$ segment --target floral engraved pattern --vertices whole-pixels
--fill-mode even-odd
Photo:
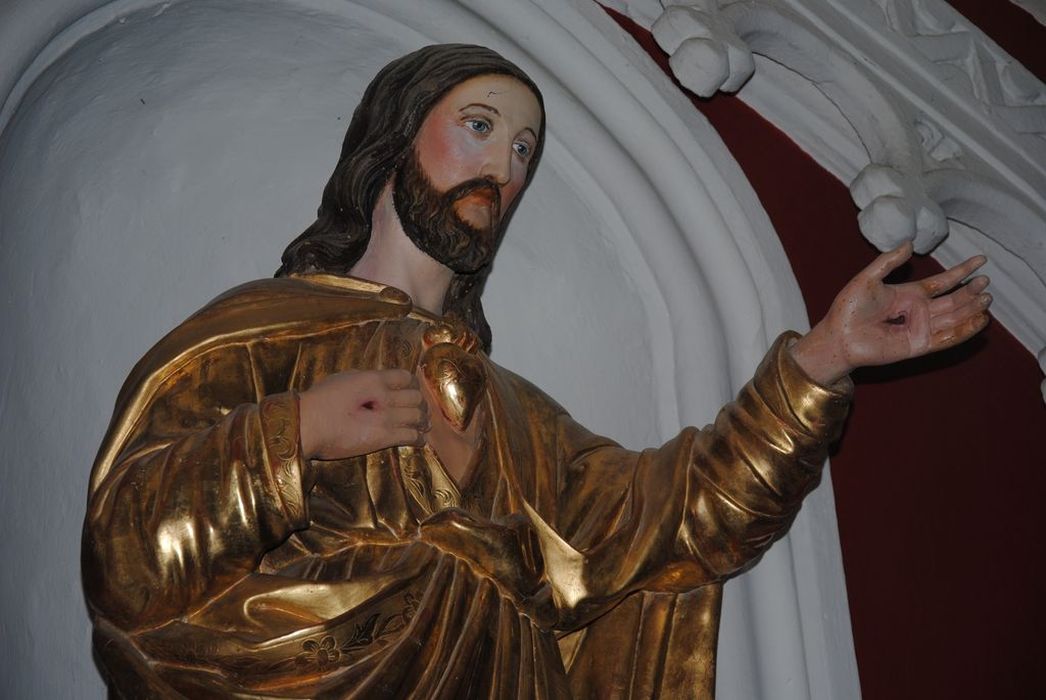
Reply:
[[[342,648],[347,651],[367,646],[374,642],[375,636],[374,632],[380,615],[376,613],[368,618],[364,623],[355,625],[354,632],[352,636],[342,645]]]
[[[400,612],[383,617],[380,613],[371,614],[364,622],[355,624],[351,635],[340,643],[334,635],[325,635],[321,637],[304,640],[301,645],[301,651],[294,659],[299,667],[313,668],[322,671],[352,663],[351,653],[363,650],[376,642],[388,641],[386,638],[397,633],[406,628],[417,612],[419,601],[416,595],[408,591],[404,596],[404,605]]]
[[[318,641],[311,639],[302,642],[302,651],[296,658],[299,665],[316,667],[320,670],[324,670],[337,663],[342,655],[333,636],[327,635]]]

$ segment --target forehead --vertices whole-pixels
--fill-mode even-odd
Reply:
[[[507,75],[482,75],[467,80],[453,87],[436,105],[436,109],[442,110],[459,111],[471,105],[479,105],[493,108],[509,125],[514,131],[529,128],[537,135],[542,121],[542,112],[539,102],[529,87],[515,78]]]

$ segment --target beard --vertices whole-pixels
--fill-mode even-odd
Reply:
[[[501,232],[501,206],[500,189],[492,179],[477,178],[466,181],[442,193],[435,189],[418,161],[416,154],[413,150],[394,176],[393,203],[403,229],[410,240],[424,253],[459,274],[473,274],[491,263]],[[489,223],[484,227],[478,227],[462,219],[455,206],[459,200],[477,193],[490,199]]]

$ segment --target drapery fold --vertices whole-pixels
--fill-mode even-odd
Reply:
[[[483,442],[474,476],[448,507],[431,486],[449,478],[432,451],[400,447],[349,460],[305,463],[300,456],[296,393],[334,371],[417,367],[423,332],[439,319],[411,309],[401,295],[358,279],[311,276],[251,283],[216,300],[164,339],[131,373],[95,467],[84,537],[84,583],[111,687],[132,697],[134,687],[190,697],[694,697],[711,695],[722,580],[751,566],[789,526],[805,495],[816,485],[826,449],[846,414],[848,388],[820,388],[803,375],[780,338],[750,382],[705,431],[689,428],[660,448],[633,453],[582,428],[541,391],[479,355],[486,378]]]

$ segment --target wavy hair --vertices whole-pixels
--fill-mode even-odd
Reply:
[[[495,74],[511,76],[527,86],[538,100],[542,113],[542,122],[523,188],[529,185],[545,144],[544,103],[539,89],[521,69],[491,49],[475,45],[447,44],[426,47],[388,63],[368,85],[347,130],[338,163],[323,192],[316,220],[285,249],[276,277],[311,272],[346,274],[365,252],[370,238],[372,213],[383,188],[411,152],[416,135],[429,111],[453,87],[473,77]],[[487,353],[491,349],[491,331],[483,312],[480,296],[491,267],[487,266],[472,274],[455,273],[444,301],[443,314],[461,319],[478,335]],[[499,229],[503,232],[519,201],[519,195],[503,215]]]

